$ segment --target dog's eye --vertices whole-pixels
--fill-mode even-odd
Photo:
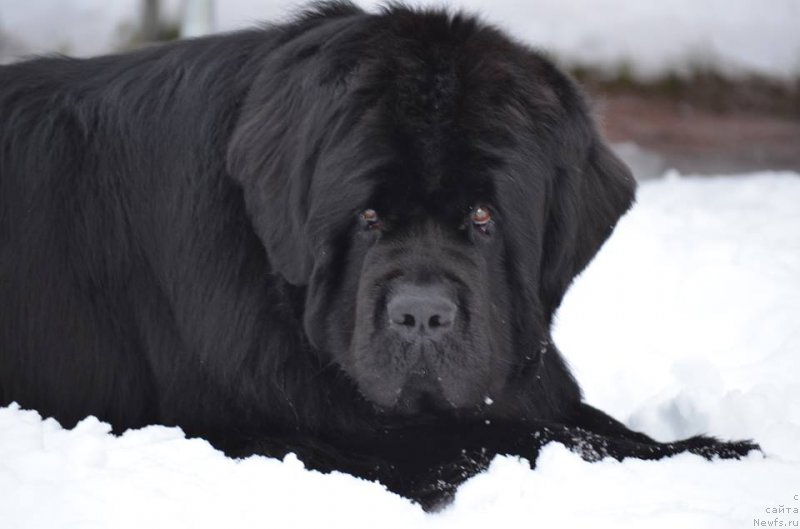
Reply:
[[[360,221],[365,229],[372,230],[380,229],[382,227],[382,223],[378,214],[374,209],[366,209],[359,214]]]
[[[486,232],[492,219],[491,213],[487,207],[482,205],[478,205],[472,209],[470,215],[470,219],[474,227],[478,228]]]

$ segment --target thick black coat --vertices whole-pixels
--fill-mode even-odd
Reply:
[[[662,445],[581,402],[580,392],[549,336],[552,317],[573,277],[585,267],[633,200],[634,180],[598,137],[579,90],[544,58],[473,18],[393,7],[374,15],[347,4],[326,4],[285,25],[182,42],[93,59],[43,58],[0,68],[0,405],[15,401],[71,426],[89,414],[110,422],[117,432],[154,423],[181,426],[189,435],[204,437],[233,455],[297,453],[315,469],[338,469],[375,479],[427,505],[435,504],[498,453],[520,454],[534,461],[541,444],[557,439],[592,459],[606,456],[656,458],[686,450],[708,456],[738,457],[754,447],[748,443],[722,443],[703,437]],[[399,275],[409,284],[434,285],[458,302],[458,330],[438,350],[437,362],[417,371],[399,361],[417,351],[390,331],[380,315]],[[439,396],[433,404],[415,394],[398,398],[409,377],[439,377],[418,394]],[[492,225],[469,224],[474,204],[491,204]],[[382,214],[382,224],[367,223],[358,212],[372,208]]]

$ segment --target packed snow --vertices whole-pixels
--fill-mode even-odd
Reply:
[[[406,4],[422,6],[441,5],[476,12],[530,44],[550,51],[566,63],[588,64],[616,69],[623,65],[635,75],[647,77],[671,71],[686,71],[699,66],[712,66],[732,75],[755,73],[790,80],[800,75],[800,3],[795,0],[712,0],[701,2],[694,0],[662,0],[658,2],[635,0],[453,0],[406,0]],[[82,56],[108,52],[121,44],[120,30],[129,36],[137,21],[140,0],[39,0],[31,2],[0,0],[0,31],[6,34],[5,48],[0,42],[0,59],[8,60],[17,55],[55,51]],[[289,3],[282,0],[226,0],[216,2],[217,29],[225,31],[253,26],[264,21],[285,20],[297,7],[308,3],[301,0]],[[161,0],[167,18],[176,20],[182,0]],[[357,4],[370,9],[387,2],[383,0],[358,0]]]
[[[664,440],[705,432],[729,438],[751,438],[761,443],[766,456],[755,453],[742,461],[709,461],[687,454],[656,462],[634,460],[587,463],[557,443],[546,446],[534,471],[525,460],[498,456],[488,470],[462,485],[452,505],[437,514],[425,514],[419,507],[376,484],[338,473],[326,475],[307,470],[292,454],[282,461],[258,456],[239,461],[228,459],[201,439],[186,440],[179,429],[153,426],[114,437],[106,425],[90,417],[68,432],[51,420],[15,405],[0,409],[0,525],[5,529],[27,528],[258,527],[394,528],[547,527],[754,527],[762,522],[785,527],[800,526],[800,246],[800,174],[764,173],[712,178],[685,178],[675,174],[641,185],[636,206],[621,221],[611,239],[571,289],[560,312],[555,336],[585,389],[586,399],[632,426]]]

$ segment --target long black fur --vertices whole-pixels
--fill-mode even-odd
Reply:
[[[519,454],[534,462],[541,445],[559,441],[590,459],[635,457],[653,460],[686,450],[707,457],[740,457],[756,447],[750,442],[721,442],[705,436],[662,445],[581,402],[579,389],[549,336],[551,319],[573,277],[585,267],[633,200],[634,180],[598,136],[580,91],[546,59],[472,17],[393,6],[373,15],[345,2],[313,7],[288,24],[148,48],[125,54],[87,59],[43,58],[0,67],[0,405],[15,401],[71,426],[89,414],[110,422],[116,432],[151,424],[179,425],[191,436],[202,436],[232,455],[297,453],[309,466],[377,479],[428,507],[439,504],[496,454]],[[357,292],[367,278],[383,286],[383,272],[400,262],[413,269],[423,248],[439,248],[424,258],[467,275],[481,269],[481,292],[474,291],[470,348],[459,365],[457,345],[445,350],[453,394],[466,399],[463,380],[485,381],[493,397],[450,412],[393,415],[369,402],[369,384],[400,372],[350,358],[352,335],[372,332],[354,321],[357,310],[381,300]],[[458,216],[476,200],[490,200],[497,208],[494,233],[459,235]],[[357,223],[357,212],[372,207],[395,214],[383,235],[365,237]],[[480,344],[499,343],[491,358],[482,358]]]

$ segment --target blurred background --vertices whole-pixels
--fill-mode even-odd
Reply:
[[[469,10],[547,53],[582,82],[591,95],[599,121],[620,155],[632,166],[638,179],[656,178],[673,168],[684,174],[735,174],[767,169],[800,171],[800,0],[662,0],[658,3],[635,0],[463,0],[456,2],[406,2],[413,5],[445,5]],[[0,0],[0,62],[7,63],[33,55],[57,53],[82,57],[125,50],[155,42],[239,29],[288,19],[305,3],[265,0]],[[379,2],[359,1],[364,8],[374,8]]]

